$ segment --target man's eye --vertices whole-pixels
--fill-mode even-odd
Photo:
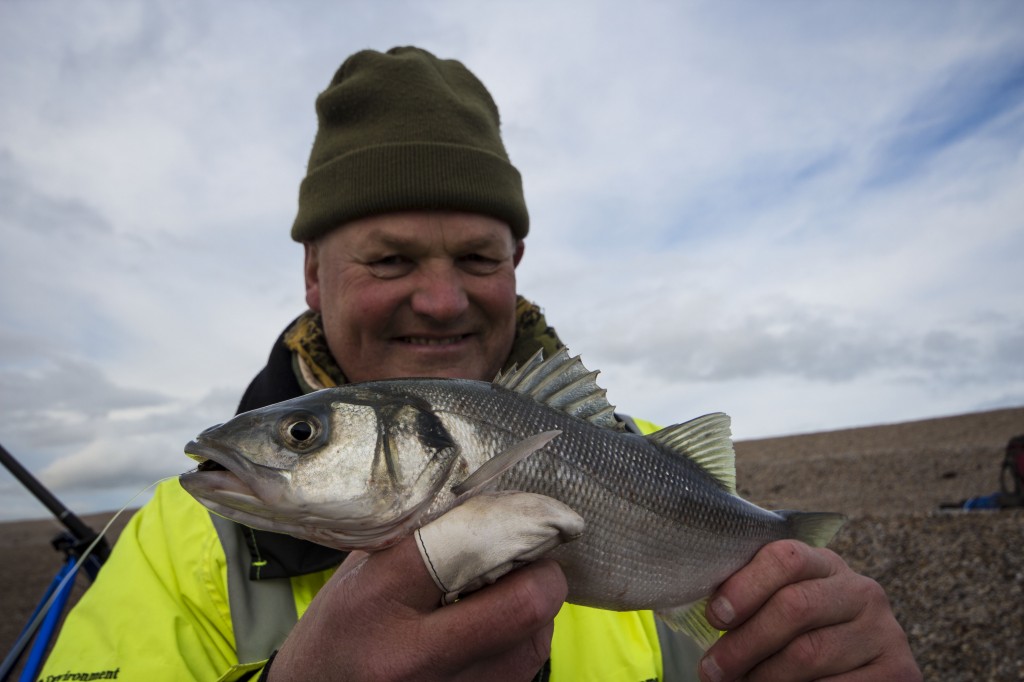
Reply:
[[[461,264],[464,269],[473,274],[488,274],[495,271],[501,265],[501,261],[479,254],[470,254],[459,258]]]
[[[408,273],[412,268],[412,263],[406,257],[395,255],[374,259],[367,264],[371,272],[377,277],[388,278],[398,277]]]

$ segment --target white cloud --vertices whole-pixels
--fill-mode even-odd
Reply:
[[[519,282],[588,365],[600,369],[612,400],[627,412],[669,423],[721,408],[733,414],[735,431],[745,437],[919,418],[1024,402],[1019,254],[1024,246],[1024,92],[1017,82],[1024,59],[1024,9],[1016,2],[937,3],[924,13],[917,3],[796,5],[575,2],[398,2],[261,4],[160,2],[0,3],[0,436],[1,440],[81,512],[114,506],[153,478],[178,471],[184,441],[229,414],[278,333],[302,307],[301,251],[287,236],[315,124],[313,100],[345,55],[362,48],[414,43],[464,61],[489,85],[502,111],[507,146],[524,179],[533,225]],[[21,515],[32,504],[5,502],[0,518]]]

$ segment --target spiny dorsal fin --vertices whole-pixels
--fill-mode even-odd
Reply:
[[[688,458],[699,466],[717,481],[730,493],[736,494],[736,480],[735,455],[731,438],[730,417],[723,413],[712,413],[689,421],[685,423],[667,427],[647,436],[648,439]]]
[[[546,360],[542,358],[542,351],[538,351],[521,367],[514,367],[507,373],[500,373],[494,380],[495,384],[529,397],[545,405],[588,421],[602,427],[621,430],[621,425],[614,417],[614,407],[607,402],[605,390],[599,387],[596,382],[598,372],[587,370],[578,356],[570,357],[567,350],[563,348]]]

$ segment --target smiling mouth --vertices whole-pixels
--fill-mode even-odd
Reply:
[[[444,346],[456,344],[468,338],[469,334],[460,335],[445,337],[425,337],[411,336],[401,337],[397,340],[410,345],[423,346]]]

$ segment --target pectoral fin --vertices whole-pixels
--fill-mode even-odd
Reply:
[[[495,479],[503,473],[541,448],[563,432],[558,429],[539,433],[528,437],[514,444],[504,451],[493,457],[482,465],[462,482],[452,488],[452,492],[460,496],[469,493],[474,492]]]

